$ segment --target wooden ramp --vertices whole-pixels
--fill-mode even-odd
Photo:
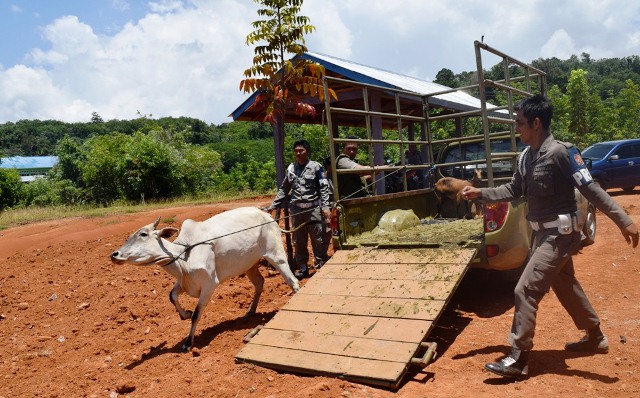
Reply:
[[[418,357],[425,348],[420,345],[426,339],[459,283],[475,253],[475,249],[412,248],[408,249],[359,249],[338,251],[264,327],[258,331],[236,356],[236,360],[284,371],[338,377],[360,383],[397,388],[414,357]]]

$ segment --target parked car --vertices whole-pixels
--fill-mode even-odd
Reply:
[[[437,163],[449,163],[473,161],[486,158],[485,145],[484,140],[474,139],[462,141],[461,145],[455,142],[448,145],[440,151]],[[439,167],[439,169],[444,176],[470,180],[473,178],[475,169],[480,169],[486,178],[486,164],[482,163],[474,165],[459,165]],[[512,162],[509,160],[496,160],[492,164],[494,178],[503,178],[513,176]],[[499,139],[491,141],[491,153],[494,154],[508,152],[512,152],[510,139]],[[525,146],[518,138],[516,141],[516,151],[521,152]]]
[[[516,269],[516,274],[522,270],[521,266],[527,261],[532,241],[532,230],[525,217],[527,210],[527,205],[524,197],[510,202],[499,202],[486,204],[484,211],[485,237],[485,253],[479,253],[472,263],[474,267],[508,271]],[[473,139],[450,143],[439,152],[437,163],[451,163],[486,159],[484,140]],[[586,246],[594,243],[596,234],[596,211],[595,206],[582,196],[576,188],[575,192],[578,210],[582,216],[582,244]],[[444,165],[438,167],[439,172],[444,176],[460,178],[471,180],[475,168],[486,170],[486,164],[482,163],[475,165]],[[513,175],[512,162],[503,160],[493,162],[492,168],[494,173],[494,177],[503,180],[498,186]],[[512,152],[512,147],[509,139],[491,141],[491,153],[495,154],[507,152]],[[517,138],[516,145],[516,152],[521,152],[525,146]]]
[[[630,139],[626,140],[609,141],[593,144],[582,151],[582,155],[590,169],[592,177],[600,184],[603,189],[616,188],[621,188],[626,191],[632,191],[634,187],[640,185],[640,139]]]

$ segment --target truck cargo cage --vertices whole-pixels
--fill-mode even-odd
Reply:
[[[330,151],[332,160],[336,159],[344,142],[356,142],[364,148],[366,165],[369,169],[372,183],[368,190],[371,195],[390,194],[385,189],[384,179],[391,174],[401,174],[401,191],[408,191],[407,173],[418,170],[423,179],[419,188],[430,188],[431,181],[426,180],[426,173],[438,160],[437,149],[454,142],[484,141],[484,148],[492,148],[496,140],[510,140],[511,150],[493,154],[491,150],[487,151],[480,157],[452,162],[438,162],[438,168],[459,168],[472,169],[479,165],[487,165],[483,172],[483,180],[488,187],[509,179],[503,175],[496,177],[493,170],[495,162],[510,162],[513,168],[519,150],[514,125],[514,105],[517,100],[539,93],[544,94],[546,90],[546,73],[503,53],[483,43],[475,41],[478,84],[423,94],[390,87],[385,87],[328,76],[324,78],[326,120],[329,130]],[[482,53],[497,58],[502,66],[503,80],[489,80],[484,78]],[[405,155],[410,145],[415,145],[423,161],[419,164],[410,164]],[[361,127],[361,135],[356,139],[348,139],[340,130],[340,126]],[[333,167],[332,178],[339,198],[337,175],[354,173],[354,170],[337,170]],[[443,134],[438,131],[447,121],[453,130],[451,137],[439,138]],[[340,104],[336,106],[328,94],[330,88],[339,94]],[[394,154],[398,157],[390,163],[385,157],[385,152]],[[504,98],[505,105],[491,104],[498,98]],[[467,178],[470,173],[458,173]]]

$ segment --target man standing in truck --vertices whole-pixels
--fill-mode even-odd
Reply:
[[[314,268],[319,270],[329,258],[327,253],[329,242],[326,232],[326,226],[330,221],[329,184],[322,166],[317,162],[308,159],[311,150],[309,142],[305,140],[297,140],[293,146],[294,154],[296,161],[290,164],[286,170],[285,178],[280,187],[273,202],[267,210],[271,210],[283,205],[287,195],[291,192],[290,205],[292,221],[292,225],[295,231],[293,235],[295,254],[295,261],[298,268],[294,273],[299,280],[309,276],[308,262],[309,258],[308,243],[308,237],[310,237],[314,256]]]
[[[355,159],[358,149],[358,145],[356,141],[345,142],[342,153],[336,158],[336,170],[344,169],[351,170],[358,170],[352,173],[337,174],[338,191],[341,199],[348,199],[364,197],[369,194],[362,179],[363,177],[367,182],[371,177],[368,168],[357,163]],[[347,139],[356,139],[356,136],[348,136]]]
[[[523,196],[527,199],[528,207],[527,218],[534,232],[534,239],[529,260],[515,288],[515,309],[509,340],[513,350],[500,361],[486,364],[484,369],[504,377],[524,378],[528,376],[528,357],[533,345],[538,305],[549,289],[553,289],[561,304],[570,315],[578,329],[586,330],[586,334],[580,341],[566,344],[565,349],[569,351],[588,353],[607,353],[609,349],[608,339],[600,329],[600,320],[575,276],[572,255],[577,253],[581,239],[575,199],[574,187],[618,226],[627,242],[637,248],[639,237],[638,228],[620,206],[603,190],[593,180],[580,155],[578,149],[571,144],[555,140],[550,131],[552,106],[544,96],[538,95],[520,101],[517,105],[515,125],[523,143],[528,145],[518,158],[516,170],[510,182],[495,188],[466,187],[462,193],[465,199],[481,198],[488,202],[510,201]]]

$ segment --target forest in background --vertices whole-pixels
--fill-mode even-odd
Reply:
[[[110,205],[119,201],[162,200],[186,196],[197,197],[216,191],[235,192],[250,191],[258,193],[272,192],[276,188],[273,131],[268,123],[233,122],[214,125],[189,117],[170,117],[154,119],[144,114],[133,120],[104,120],[95,112],[83,123],[68,123],[57,121],[24,120],[0,124],[0,157],[56,155],[60,161],[46,178],[27,184],[21,184],[15,170],[0,169],[0,210],[12,207],[82,204]],[[555,58],[534,60],[531,64],[547,73],[548,95],[554,106],[553,132],[556,138],[574,143],[582,149],[593,142],[637,137],[640,129],[640,56],[594,60],[587,54],[565,60]],[[320,161],[329,154],[326,126],[287,124],[286,128],[285,155],[287,163],[293,159],[291,144],[297,139],[304,138],[310,141],[313,150],[310,158]],[[474,83],[475,72],[454,73],[448,69],[441,69],[437,75],[435,82],[454,88],[467,86]],[[442,123],[434,131],[435,139],[449,138],[455,130],[450,124]],[[485,71],[485,78],[495,80],[503,79],[502,64]],[[340,134],[363,135],[361,130],[344,128]],[[496,94],[490,100],[497,105],[505,100]],[[514,66],[510,73],[517,77],[519,68]],[[385,152],[385,157],[394,158],[397,154]],[[469,125],[466,129],[476,130],[479,126]]]

